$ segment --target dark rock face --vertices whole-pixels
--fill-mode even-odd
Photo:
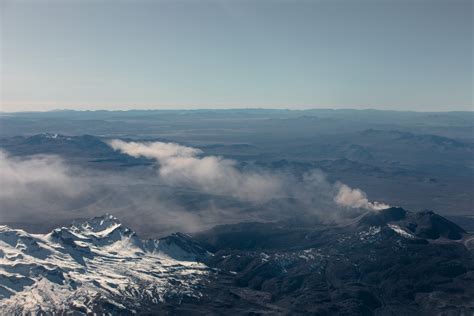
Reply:
[[[407,213],[403,208],[397,207],[392,207],[387,209],[374,212],[368,212],[360,219],[360,224],[365,225],[384,225],[389,222],[396,221],[400,221],[406,217]]]
[[[452,240],[457,240],[461,239],[466,232],[461,228],[455,224],[431,211],[427,211],[415,214],[417,225],[415,229],[415,233],[419,236],[423,238],[435,239],[443,237]]]
[[[350,225],[334,226],[301,226],[278,223],[269,224],[251,223],[218,227],[195,236],[215,252],[208,264],[220,271],[211,281],[212,285],[207,287],[209,297],[219,292],[219,296],[226,302],[226,307],[218,306],[208,301],[205,305],[213,311],[228,309],[258,313],[309,314],[328,315],[332,314],[395,315],[443,314],[453,315],[474,313],[474,269],[473,250],[466,247],[464,242],[472,237],[456,225],[431,212],[413,213],[400,208],[392,208],[382,211],[367,213]]]
[[[171,235],[160,239],[159,240],[159,249],[168,253],[168,255],[178,260],[184,260],[203,261],[207,259],[211,253],[204,248],[200,243],[195,240],[189,235],[181,233],[175,233]],[[177,248],[180,251],[176,251]]]

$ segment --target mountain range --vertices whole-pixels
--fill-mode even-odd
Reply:
[[[0,313],[5,314],[75,313],[150,314],[297,314],[438,315],[468,315],[474,313],[474,236],[443,217],[432,212],[410,212],[398,206],[379,211],[372,211],[331,224],[323,223],[317,218],[305,218],[269,223],[252,222],[219,226],[192,235],[176,233],[160,239],[141,240],[134,231],[109,214],[58,228],[46,234],[32,234],[5,226],[0,226]]]

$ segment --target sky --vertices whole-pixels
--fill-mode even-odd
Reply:
[[[0,90],[1,111],[13,111],[65,109],[92,109],[259,108],[365,108],[428,111],[473,110],[473,3],[469,0],[289,0],[151,1],[73,0],[51,1],[0,0],[1,85]]]

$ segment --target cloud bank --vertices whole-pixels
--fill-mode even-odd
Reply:
[[[172,143],[153,142],[149,143],[127,142],[119,140],[112,140],[109,145],[114,149],[134,157],[144,157],[156,160],[160,164],[159,173],[161,179],[170,185],[191,187],[210,194],[231,196],[243,200],[257,202],[265,201],[283,194],[283,180],[276,175],[262,172],[246,172],[237,169],[235,161],[216,156],[200,156],[201,150]]]
[[[144,157],[156,160],[159,165],[159,177],[173,186],[187,186],[207,193],[227,195],[247,201],[258,202],[266,202],[272,199],[284,197],[291,197],[307,203],[309,207],[319,205],[329,200],[339,207],[346,208],[354,208],[372,210],[380,210],[390,206],[376,202],[370,202],[364,192],[359,189],[353,189],[342,183],[330,184],[323,173],[315,170],[305,174],[302,180],[297,180],[292,175],[275,173],[238,170],[236,161],[216,156],[203,156],[202,150],[173,143],[153,142],[125,142],[121,140],[112,140],[109,144],[114,149],[134,157]]]
[[[11,157],[6,153],[0,150],[0,184],[1,188],[0,193],[0,198],[4,199],[11,198],[20,198],[35,192],[58,192],[56,193],[72,196],[76,193],[78,183],[68,174],[67,169],[62,160],[55,156],[37,156],[25,158],[19,158]]]
[[[119,172],[106,171],[67,163],[57,156],[47,155],[37,155],[26,157],[14,157],[0,150],[0,223],[15,224],[34,232],[45,232],[56,226],[69,224],[73,219],[86,218],[109,212],[116,216],[143,236],[154,237],[177,231],[197,231],[218,225],[247,221],[271,221],[315,215],[328,222],[340,221],[347,214],[357,214],[353,210],[376,210],[389,207],[385,204],[369,201],[365,193],[341,183],[331,183],[320,170],[312,170],[299,176],[288,170],[270,170],[252,166],[243,168],[236,161],[217,156],[206,156],[201,150],[173,143],[151,142],[128,142],[113,140],[109,144],[116,150],[134,157],[145,157],[156,161],[156,173],[145,169],[138,170],[125,168]]]
[[[86,187],[85,182],[72,174],[67,166],[60,157],[49,155],[38,155],[27,157],[12,157],[5,152],[0,150],[0,219],[4,222],[17,221],[22,220],[26,217],[31,219],[43,216],[48,213],[54,213],[58,215],[63,211],[68,202],[79,197]]]

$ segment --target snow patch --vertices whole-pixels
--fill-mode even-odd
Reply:
[[[398,234],[403,237],[409,239],[414,239],[416,238],[413,234],[409,233],[403,229],[399,226],[394,224],[388,224],[389,229],[390,228]]]

